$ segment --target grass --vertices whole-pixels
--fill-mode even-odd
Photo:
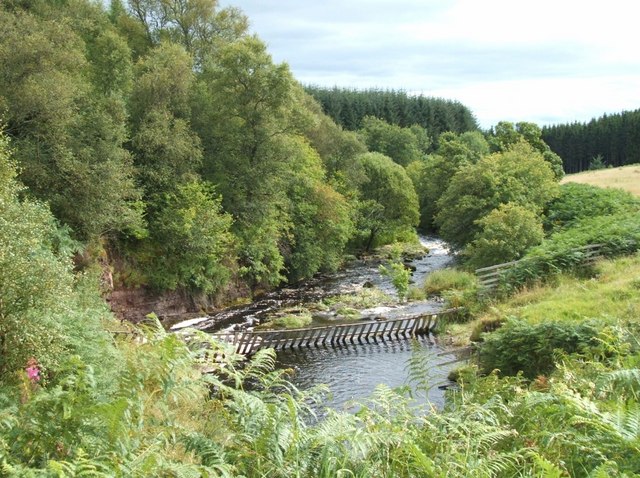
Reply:
[[[630,192],[635,195],[640,197],[640,164],[632,165],[614,168],[610,168],[593,171],[589,171],[568,175],[560,183],[566,183],[571,182],[588,184],[601,187],[610,188],[619,188]]]
[[[356,309],[366,309],[375,307],[392,302],[391,297],[382,291],[374,287],[370,288],[364,288],[353,294],[343,294],[324,299],[322,302],[326,306],[333,309],[349,308]]]
[[[428,275],[425,281],[424,288],[427,295],[439,295],[448,290],[462,290],[471,289],[475,290],[477,287],[477,280],[474,274],[450,268],[437,270]]]
[[[541,323],[551,320],[580,322],[594,319],[603,324],[621,321],[638,321],[640,317],[640,253],[614,260],[599,262],[596,267],[597,276],[590,279],[582,279],[567,275],[560,275],[553,283],[533,286],[491,306],[472,323],[467,325],[474,328],[482,321],[497,320],[506,317],[517,317],[532,324]],[[460,335],[461,331],[457,330],[455,335]]]
[[[301,328],[309,326],[312,322],[312,315],[305,309],[301,309],[297,310],[291,310],[286,314],[282,316],[272,318],[266,322],[254,328],[257,330],[288,329]]]

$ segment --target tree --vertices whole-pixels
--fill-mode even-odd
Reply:
[[[419,212],[418,199],[412,183],[404,169],[389,158],[379,153],[367,153],[360,157],[367,179],[362,185],[357,226],[359,235],[365,250],[369,250],[380,241],[391,242],[399,238],[405,238],[419,222]]]
[[[113,89],[105,88],[104,84],[92,84],[90,80],[95,78],[85,56],[86,43],[69,25],[70,21],[41,19],[29,13],[18,11],[0,15],[0,69],[0,102],[5,108],[6,132],[14,140],[15,156],[21,167],[21,179],[35,196],[49,203],[56,217],[72,228],[76,237],[86,240],[121,233],[136,233],[144,227],[139,193],[133,180],[134,172],[130,154],[124,149],[126,134],[123,90],[128,80],[126,67],[116,75],[119,79]],[[106,32],[102,39],[114,47],[114,55],[126,62],[126,46],[115,41],[107,40]]]
[[[388,123],[372,116],[367,116],[362,121],[362,127],[359,131],[360,135],[370,151],[381,153],[389,157],[395,162],[405,167],[413,161],[421,160],[427,150],[421,150],[426,140],[426,132],[417,125],[413,129],[409,128],[404,128],[394,125]]]
[[[212,187],[201,182],[194,181],[177,186],[175,192],[165,194],[164,201],[154,220],[154,227],[151,231],[151,241],[147,243],[145,254],[139,256],[150,258],[144,266],[148,274],[150,285],[161,290],[174,290],[181,288],[210,294],[218,291],[225,285],[230,276],[230,268],[233,259],[232,246],[234,239],[230,231],[232,217],[222,212],[220,198],[215,196]]]
[[[297,280],[310,277],[320,270],[333,271],[341,264],[345,247],[353,232],[352,207],[345,197],[336,191],[329,185],[324,183],[325,172],[318,154],[300,138],[292,138],[289,145],[290,151],[289,155],[292,161],[292,173],[287,181],[288,213],[290,229],[281,242],[281,247],[290,279]]]
[[[513,203],[506,203],[501,205],[476,222],[480,229],[473,240],[463,251],[468,266],[475,268],[479,268],[519,259],[526,250],[542,242],[544,235],[541,218],[534,212],[520,205]]]
[[[279,249],[279,244],[288,228],[286,182],[292,166],[289,154],[289,137],[300,133],[308,123],[308,115],[301,105],[300,92],[296,87],[286,64],[275,65],[266,51],[266,46],[255,37],[246,37],[223,47],[210,59],[200,77],[197,102],[194,106],[193,123],[204,143],[203,176],[214,184],[222,195],[224,209],[234,216],[234,231],[242,243],[239,255],[245,276],[255,283],[275,285],[283,279],[284,261]]]
[[[438,201],[447,188],[452,177],[462,166],[474,163],[489,152],[489,147],[480,132],[467,132],[460,135],[450,132],[446,132],[441,135],[438,141],[438,148],[434,154],[428,156],[423,163],[414,163],[408,168],[408,172],[414,184],[420,200],[420,229],[427,231],[435,230],[434,218],[439,212]]]
[[[129,7],[133,15],[143,26],[150,43],[159,43],[163,40],[169,40],[184,47],[194,58],[197,65],[201,66],[212,49],[218,48],[217,42],[228,42],[236,40],[246,33],[248,26],[247,18],[237,9],[233,8],[218,9],[218,0],[129,0]]]
[[[536,124],[528,122],[519,122],[515,126],[511,123],[502,121],[490,133],[488,140],[493,152],[506,151],[513,147],[523,140],[529,144],[533,149],[541,153],[543,157],[550,165],[557,180],[561,180],[564,175],[562,159],[557,154],[552,151],[542,138],[542,131]]]
[[[438,202],[439,211],[436,220],[441,236],[456,248],[461,249],[474,239],[481,227],[477,221],[502,204],[513,203],[529,209],[538,215],[542,213],[543,206],[558,194],[558,186],[550,166],[539,153],[531,148],[528,143],[520,142],[504,152],[486,156],[476,163],[464,166],[455,173],[447,189]]]

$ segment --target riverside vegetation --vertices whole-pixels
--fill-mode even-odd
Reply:
[[[412,118],[446,116],[447,108],[464,120],[447,126],[393,124],[393,116],[359,118],[354,132],[339,127],[292,77],[286,65],[274,65],[260,39],[247,33],[247,20],[236,8],[219,9],[215,1],[112,1],[107,12],[101,3],[78,0],[7,0],[0,5],[0,103],[4,132],[0,136],[0,475],[20,477],[122,476],[345,477],[397,476],[486,477],[638,476],[640,472],[640,355],[637,320],[640,228],[640,201],[623,192],[578,185],[559,185],[563,161],[547,146],[537,125],[501,123],[485,134],[479,132],[461,105],[408,100],[404,95],[381,95],[414,110]],[[431,276],[427,290],[465,309],[450,328],[482,341],[476,362],[458,372],[458,389],[450,391],[444,411],[411,406],[408,391],[381,386],[355,415],[331,411],[315,417],[311,401],[321,401],[326,389],[298,390],[287,381],[287,371],[276,369],[273,351],[262,351],[246,363],[223,345],[197,333],[189,343],[168,332],[152,317],[139,326],[116,321],[101,294],[110,288],[104,272],[113,271],[114,287],[143,287],[158,294],[174,290],[204,304],[221,300],[234,288],[257,291],[338,267],[344,256],[398,241],[414,241],[416,226],[441,234],[457,252],[461,266],[471,268],[512,259],[524,259],[505,281],[497,299],[479,300],[472,274],[456,271]],[[572,249],[597,241],[610,261],[585,270]],[[425,357],[417,353],[408,365],[417,393],[430,387]],[[387,267],[401,289],[407,284],[404,269]],[[402,289],[409,298],[422,292]]]

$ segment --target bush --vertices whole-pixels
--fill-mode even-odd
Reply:
[[[602,188],[586,184],[568,183],[560,186],[560,195],[546,206],[544,226],[547,231],[557,231],[573,226],[581,219],[640,211],[640,199],[635,197],[630,193],[620,189]]]
[[[428,275],[425,281],[424,288],[425,292],[429,295],[439,295],[448,290],[476,290],[478,285],[476,276],[470,273],[450,268],[445,268],[433,272]]]
[[[523,252],[542,241],[544,237],[542,222],[536,214],[524,207],[514,203],[507,203],[500,206],[481,219],[476,222],[482,228],[473,241],[464,251],[469,266],[473,268],[479,268],[510,261],[520,258]]]
[[[512,318],[495,332],[486,336],[479,353],[480,364],[485,373],[498,369],[502,375],[515,375],[521,371],[526,378],[532,379],[540,375],[548,374],[555,368],[557,349],[569,354],[582,351],[589,347],[596,346],[599,329],[598,324],[591,322],[572,323],[551,321],[537,324],[532,324]]]
[[[160,290],[173,290],[181,288],[209,293],[214,293],[226,284],[230,276],[230,271],[227,265],[233,254],[232,247],[234,239],[230,231],[232,217],[222,211],[221,199],[216,197],[211,187],[204,183],[196,181],[177,186],[175,193],[166,194],[162,208],[153,222],[152,237],[153,243],[148,251],[144,251],[143,257],[151,285]]]
[[[264,325],[269,327],[267,328],[283,328],[287,329],[294,328],[300,328],[305,327],[311,324],[312,318],[310,314],[306,313],[304,314],[292,315],[288,315],[272,319],[272,320]]]
[[[17,373],[25,368],[27,362],[31,357],[35,358],[42,372],[43,382],[56,382],[55,374],[61,363],[77,354],[88,364],[94,366],[101,365],[100,370],[105,375],[114,371],[113,350],[109,334],[103,330],[102,321],[109,317],[106,306],[100,300],[97,284],[89,274],[74,276],[70,259],[64,255],[69,240],[65,230],[58,227],[52,214],[44,204],[18,198],[23,187],[15,180],[15,167],[10,160],[7,142],[0,132],[0,382],[13,382],[17,380]]]
[[[394,262],[386,266],[382,265],[378,268],[382,275],[390,278],[400,300],[404,300],[407,294],[409,286],[409,282],[411,277],[411,271],[408,269],[401,263]]]

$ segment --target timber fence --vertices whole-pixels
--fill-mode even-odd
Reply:
[[[498,286],[505,282],[507,272],[512,269],[517,265],[522,263],[528,259],[522,259],[487,267],[477,269],[475,273],[478,279],[480,287],[482,293],[493,293],[498,287]],[[575,248],[567,252],[578,253],[582,254],[582,258],[580,264],[584,266],[591,265],[602,256],[602,244],[592,244]]]

